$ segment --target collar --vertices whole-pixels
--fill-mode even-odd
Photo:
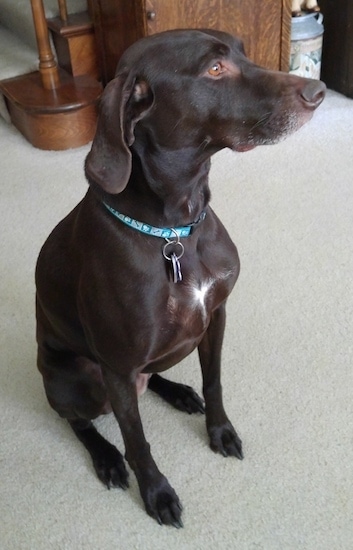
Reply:
[[[206,215],[205,211],[202,212],[197,220],[185,226],[170,228],[165,228],[155,227],[140,221],[134,219],[119,212],[103,201],[103,203],[109,212],[126,225],[134,229],[147,235],[168,239],[172,237],[187,237],[191,235],[195,227],[205,219]]]

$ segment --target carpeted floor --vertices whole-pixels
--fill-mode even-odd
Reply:
[[[215,455],[208,448],[203,417],[179,414],[147,392],[140,400],[142,419],[157,462],[179,494],[184,506],[184,530],[161,527],[145,514],[133,474],[129,491],[106,490],[94,476],[90,460],[67,426],[48,406],[36,365],[33,272],[39,248],[50,230],[82,196],[86,188],[82,166],[89,147],[63,152],[47,152],[34,149],[0,118],[1,211],[1,273],[0,390],[1,394],[0,495],[0,547],[4,550],[163,550],[235,549],[240,550],[351,550],[353,537],[353,375],[352,370],[353,254],[353,101],[331,92],[311,122],[298,133],[279,145],[263,147],[242,155],[224,151],[215,156],[211,173],[212,203],[237,244],[242,262],[241,276],[228,305],[228,322],[223,357],[223,383],[226,408],[244,442],[244,462]],[[167,374],[175,380],[182,380],[200,390],[201,381],[196,353]],[[121,435],[112,416],[97,420],[103,432],[122,449]]]

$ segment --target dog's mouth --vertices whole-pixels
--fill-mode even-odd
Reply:
[[[307,109],[298,111],[291,109],[287,109],[280,114],[275,114],[268,112],[252,125],[246,133],[238,137],[238,139],[232,143],[231,148],[237,152],[246,152],[251,150],[260,145],[272,145],[280,142],[303,126],[307,122],[311,119],[313,112]]]
[[[246,152],[251,150],[255,148],[256,146],[257,145],[249,144],[238,144],[238,145],[234,147],[234,150],[238,152]]]

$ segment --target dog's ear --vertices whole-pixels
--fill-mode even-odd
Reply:
[[[131,173],[131,166],[132,158],[129,148],[134,142],[134,130],[136,123],[146,115],[153,105],[153,95],[147,81],[137,79],[132,73],[117,75],[106,87],[101,98],[100,109],[96,133],[89,153],[86,158],[85,167],[86,176],[88,180],[100,185],[106,192],[116,194],[121,192],[127,184]]]

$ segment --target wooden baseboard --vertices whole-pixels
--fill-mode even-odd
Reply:
[[[60,86],[54,90],[47,90],[43,88],[39,72],[30,73],[22,76],[0,81],[0,91],[4,94],[12,122],[31,144],[40,149],[60,150],[82,146],[92,140],[95,132],[97,115],[97,106],[102,90],[101,84],[88,75],[73,77],[60,69]]]

